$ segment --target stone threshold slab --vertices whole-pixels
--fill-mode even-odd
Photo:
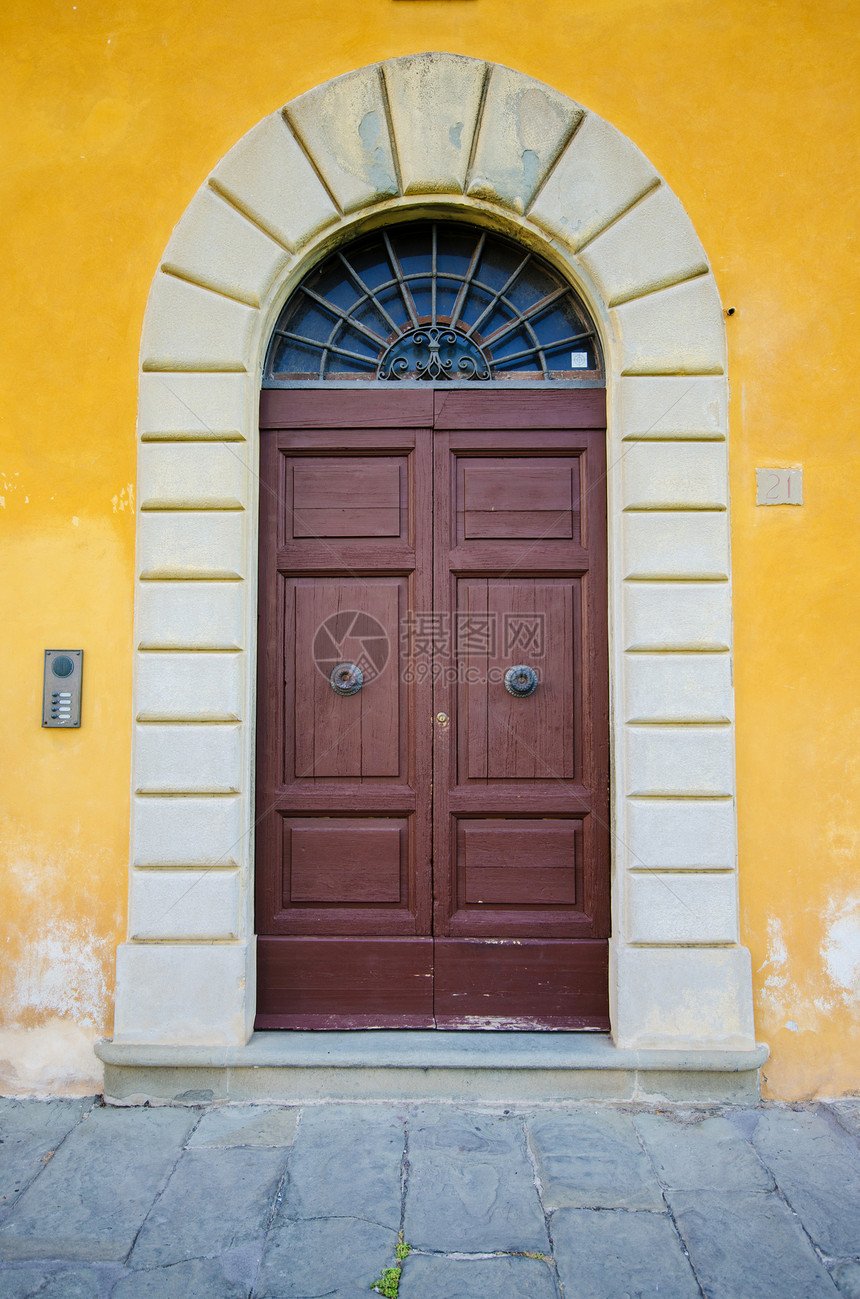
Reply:
[[[105,1098],[127,1104],[147,1101],[198,1103],[217,1101],[357,1099],[397,1100],[434,1098],[475,1101],[662,1100],[697,1103],[746,1102],[759,1099],[758,1071],[769,1055],[765,1045],[747,1051],[645,1050],[618,1049],[606,1035],[567,1033],[380,1031],[344,1032],[255,1032],[244,1046],[164,1045],[102,1041],[95,1048],[105,1067]]]

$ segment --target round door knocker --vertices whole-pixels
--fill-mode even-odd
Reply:
[[[537,673],[533,668],[525,665],[516,665],[507,670],[504,680],[506,690],[513,696],[523,698],[529,696],[536,690],[538,683]]]
[[[349,663],[342,663],[334,667],[330,675],[330,683],[335,692],[343,696],[352,696],[362,689],[364,681],[362,670],[355,664]]]

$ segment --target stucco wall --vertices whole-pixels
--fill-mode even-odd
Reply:
[[[4,533],[3,809],[0,829],[2,937],[0,1083],[5,1090],[88,1090],[99,1084],[90,1041],[110,1030],[114,950],[126,931],[136,380],[140,332],[148,288],[174,225],[214,163],[260,118],[306,89],[353,67],[426,48],[446,49],[512,65],[587,105],[635,140],[680,197],[711,259],[728,319],[739,832],[742,939],[753,952],[758,1037],[771,1045],[765,1093],[790,1098],[855,1090],[860,1024],[860,922],[856,640],[860,618],[856,570],[858,460],[853,373],[858,327],[851,271],[856,14],[851,4],[583,3],[483,0],[370,0],[360,8],[332,2],[321,19],[297,4],[228,10],[204,0],[191,11],[167,4],[40,7],[31,2],[0,17],[5,135],[2,174],[5,220],[0,527]],[[83,727],[77,734],[43,731],[39,724],[42,648],[85,648]],[[755,466],[804,465],[804,507],[755,507]]]

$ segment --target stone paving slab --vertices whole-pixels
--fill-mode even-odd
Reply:
[[[299,1107],[287,1108],[256,1106],[224,1106],[204,1114],[187,1143],[188,1148],[248,1146],[259,1147],[285,1147],[293,1144],[300,1113]]]
[[[847,1099],[828,1102],[823,1108],[832,1112],[841,1126],[860,1141],[860,1099]]]
[[[383,1269],[394,1264],[397,1232],[373,1222],[349,1217],[338,1217],[296,1221],[282,1220],[275,1227],[266,1248],[253,1294],[255,1299],[307,1299],[312,1296],[330,1296],[336,1294],[347,1299],[368,1298],[373,1282],[380,1278]]]
[[[289,1218],[344,1217],[364,1218],[396,1230],[401,1220],[401,1175],[405,1136],[405,1113],[388,1106],[327,1105],[305,1107],[290,1157],[288,1186],[285,1191],[282,1213]]]
[[[663,1115],[643,1113],[634,1116],[634,1124],[653,1162],[658,1178],[664,1186],[679,1189],[705,1188],[726,1191],[748,1189],[774,1190],[774,1181],[757,1156],[755,1151],[730,1121],[722,1117],[709,1117],[700,1122],[681,1123]]]
[[[110,1293],[110,1299],[248,1299],[249,1282],[230,1278],[226,1274],[221,1261],[217,1259],[195,1259],[162,1267],[133,1272],[119,1280]]]
[[[186,1109],[94,1109],[81,1121],[17,1203],[0,1230],[0,1258],[59,1258],[89,1260],[121,1260],[127,1256],[146,1214],[170,1174],[182,1143],[199,1115]]]
[[[0,1098],[0,1222],[4,1211],[10,1207],[70,1132],[93,1106],[93,1098],[77,1100],[54,1100],[37,1103],[9,1098]]]
[[[152,1208],[143,1225],[130,1257],[131,1267],[161,1266],[194,1258],[210,1257],[263,1238],[274,1210],[277,1192],[286,1168],[286,1152],[280,1149],[249,1149],[237,1148],[189,1150],[182,1154],[164,1191]]]
[[[810,1112],[788,1109],[763,1111],[752,1135],[753,1143],[761,1158],[773,1173],[782,1191],[815,1243],[829,1256],[860,1256],[860,1152],[838,1134],[823,1116]]]
[[[323,1103],[104,1109],[97,1103],[17,1101],[0,1105],[0,1169],[10,1170],[16,1201],[0,1211],[0,1296],[17,1299],[366,1299],[385,1268],[394,1266],[400,1226],[413,1250],[403,1265],[400,1299],[619,1299],[652,1294],[691,1299],[860,1299],[859,1143],[851,1128],[854,1102],[699,1109],[568,1105],[504,1111],[438,1103]]]
[[[67,1267],[30,1267],[4,1269],[0,1281],[0,1293],[4,1299],[100,1299],[101,1295],[109,1292],[115,1278],[103,1276],[98,1269],[79,1265]]]
[[[407,1241],[415,1247],[450,1252],[478,1253],[498,1250],[543,1252],[549,1249],[546,1225],[526,1147],[522,1120],[509,1117],[466,1113],[452,1107],[427,1106],[412,1114],[409,1127],[408,1178],[404,1230]]]
[[[674,1299],[700,1299],[700,1290],[681,1241],[668,1215],[644,1211],[562,1209],[552,1215],[551,1231],[557,1268],[566,1295],[581,1299],[642,1299],[650,1295],[670,1296]]]
[[[860,1261],[848,1261],[834,1264],[831,1268],[831,1274],[841,1296],[851,1299],[860,1299]]]
[[[488,1259],[458,1259],[415,1254],[405,1259],[399,1290],[399,1299],[444,1299],[467,1296],[471,1299],[559,1299],[559,1292],[553,1270],[547,1261],[522,1257],[504,1257]]]
[[[661,1190],[650,1162],[642,1148],[632,1121],[628,1115],[611,1111],[585,1110],[579,1113],[549,1114],[531,1119],[527,1125],[541,1183],[543,1204],[547,1211],[563,1207],[592,1208],[664,1209]]]
[[[836,1299],[838,1291],[791,1210],[776,1193],[740,1192],[727,1193],[698,1190],[667,1192],[670,1207],[707,1299]]]

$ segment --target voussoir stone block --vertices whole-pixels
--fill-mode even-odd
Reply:
[[[656,512],[627,512],[623,518],[623,551],[624,577],[656,580],[668,578],[719,580],[729,576],[729,538],[728,519],[725,511],[710,512],[660,511]]]
[[[253,1016],[253,1005],[249,1005],[248,991],[253,982],[254,944],[221,942],[216,944],[164,942],[160,943],[122,943],[117,950],[117,984],[123,990],[116,1003],[114,1041],[162,1044],[243,1044],[247,1041]]]
[[[631,797],[626,803],[626,832],[624,836],[628,851],[628,866],[637,867],[702,870],[706,869],[729,870],[736,866],[735,815],[733,804],[727,802],[685,800],[681,802],[650,799],[639,801]]]
[[[288,260],[288,254],[280,244],[263,232],[208,186],[203,186],[194,197],[174,231],[163,256],[161,268],[257,308]]]
[[[143,442],[139,448],[137,493],[140,510],[220,510],[243,509],[247,500],[250,472],[246,449],[231,443],[210,441],[203,444],[179,442]]]
[[[695,509],[726,509],[728,502],[728,486],[725,443],[712,441],[700,442],[655,442],[644,441],[625,444],[622,461],[623,503],[626,510]]]
[[[625,719],[631,722],[728,722],[733,717],[730,659],[727,654],[632,654],[625,657],[624,675],[625,681]]]
[[[173,652],[141,654],[136,666],[136,716],[138,721],[237,721],[241,719],[242,663],[240,656],[233,654],[198,652],[193,653]]]
[[[755,1044],[752,1005],[751,961],[748,950],[742,947],[691,948],[687,947],[630,947],[614,939],[610,941],[618,991],[615,1022],[615,1039],[619,1047],[650,1049],[752,1050]]]
[[[139,650],[196,650],[200,649],[227,650],[241,649],[244,638],[243,613],[243,585],[234,581],[176,581],[150,582],[139,583],[137,594],[137,645]]]
[[[497,202],[519,213],[527,211],[535,193],[584,113],[583,108],[552,88],[499,65],[494,65],[490,75],[468,190],[470,196]]]
[[[656,871],[631,874],[626,887],[627,917],[626,936],[631,943],[730,943],[738,941],[736,886],[734,875],[662,874]]]
[[[234,939],[239,936],[239,879],[237,871],[209,870],[178,870],[135,870],[132,877],[129,935],[131,939],[164,939],[213,940]]]
[[[620,346],[621,369],[623,374],[722,374],[726,366],[726,346],[724,325],[718,292],[712,275],[702,275],[695,279],[671,286],[619,305],[611,313]]]
[[[652,583],[630,582],[624,586],[624,646],[627,651],[727,650],[731,643],[731,607],[728,583]]]
[[[255,309],[244,304],[161,271],[156,277],[150,295],[144,323],[141,355],[144,370],[169,371],[213,370],[244,371],[249,368]]]
[[[242,766],[241,726],[224,724],[196,725],[138,724],[136,728],[135,754],[136,792],[144,793],[237,793],[242,787]]]
[[[730,796],[733,791],[733,752],[731,728],[727,726],[641,726],[628,724],[625,731],[628,783],[628,795],[633,796],[681,795],[686,796]]]
[[[634,376],[622,377],[620,385],[619,422],[623,439],[677,439],[686,438],[724,440],[727,428],[727,387],[725,379],[720,377],[690,375],[670,376]]]
[[[243,864],[245,843],[241,827],[241,800],[235,796],[213,797],[138,797],[133,800],[133,865],[140,867],[162,867],[193,866],[230,868]]]
[[[234,511],[187,511],[175,512],[159,511],[140,514],[138,521],[138,549],[139,575],[143,580],[196,578],[213,579],[237,579],[244,576],[244,523],[242,513]]]
[[[244,441],[248,416],[249,378],[246,374],[224,373],[173,373],[143,372],[140,377],[138,427],[141,441]]]
[[[382,65],[387,89],[404,194],[433,193],[461,193],[465,186],[467,169],[479,111],[486,66],[483,62],[451,54],[429,53],[389,61]]]
[[[278,112],[267,117],[244,136],[219,163],[212,174],[213,184],[291,251],[297,249],[337,219],[337,211],[304,152],[292,133],[282,113]]]
[[[607,122],[592,113],[587,113],[528,213],[532,220],[576,251],[612,222],[649,188],[658,184],[659,178],[653,167],[636,146]]]
[[[707,257],[679,200],[664,184],[653,190],[595,238],[580,254],[580,260],[590,273],[608,305],[613,306],[648,292],[706,273],[708,269]]]
[[[290,103],[283,111],[344,213],[349,213],[375,202],[396,196],[399,192],[378,65],[370,66],[345,75],[307,92]]]

